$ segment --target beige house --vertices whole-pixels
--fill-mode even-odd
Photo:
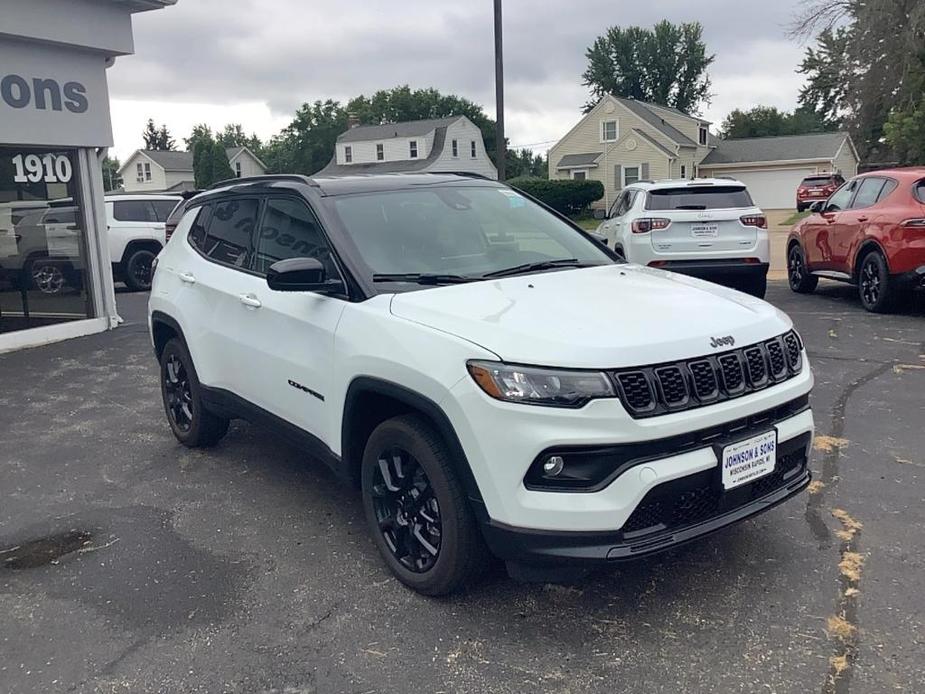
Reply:
[[[119,170],[119,174],[122,178],[124,190],[128,192],[183,192],[195,189],[193,166],[193,156],[192,152],[144,150],[136,150],[125,162]],[[246,147],[234,147],[225,149],[232,169],[236,177],[245,177],[266,174],[266,166],[257,156]]]
[[[765,209],[794,208],[796,189],[804,176],[818,172],[839,171],[847,178],[857,172],[858,156],[847,133],[824,133],[783,138],[754,138],[738,140],[718,140],[711,135],[708,121],[669,107],[607,95],[548,152],[550,179],[594,179],[604,183],[605,194],[595,207],[606,209],[626,185],[639,180],[683,179],[719,175],[737,178],[747,184],[757,204]]]

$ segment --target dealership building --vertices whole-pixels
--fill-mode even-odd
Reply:
[[[0,352],[111,329],[118,323],[108,246],[101,163],[113,142],[106,71],[118,57],[133,54],[132,14],[173,5],[177,0],[0,0]]]

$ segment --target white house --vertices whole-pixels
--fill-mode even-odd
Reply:
[[[321,177],[390,172],[427,172],[454,171],[478,174],[493,179],[497,179],[497,171],[487,154],[480,129],[464,115],[444,118],[352,127],[337,137],[334,155],[330,163],[316,175]]]
[[[119,169],[125,192],[183,192],[195,189],[193,169],[193,156],[192,152],[144,150],[136,150]],[[261,175],[266,172],[266,166],[257,156],[246,147],[226,148],[226,154],[236,177],[243,177]]]
[[[857,173],[858,155],[847,133],[822,133],[780,138],[752,138],[736,140],[718,140],[711,135],[708,121],[665,106],[607,95],[548,152],[550,179],[585,178],[602,181],[606,193],[597,206],[607,207],[626,185],[635,181],[714,176],[732,176],[747,184],[757,204],[766,210],[794,208],[796,190],[804,176],[816,173],[839,171],[847,178]]]

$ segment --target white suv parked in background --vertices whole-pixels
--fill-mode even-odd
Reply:
[[[150,289],[151,271],[152,262],[165,243],[165,223],[171,211],[182,200],[181,196],[146,194],[118,194],[105,196],[110,254],[114,279],[124,281],[129,288],[136,291]]]
[[[401,174],[320,179],[284,175],[239,179],[195,197],[157,261],[149,304],[149,320],[167,420],[177,440],[190,447],[216,444],[236,416],[271,426],[357,484],[371,534],[386,564],[402,582],[426,594],[442,594],[458,589],[478,573],[492,554],[506,561],[513,576],[544,580],[673,547],[770,508],[807,487],[813,422],[808,396],[814,381],[800,339],[787,315],[758,299],[695,279],[627,264],[565,219],[499,182],[458,174]]]
[[[726,284],[761,298],[765,295],[770,255],[766,216],[754,204],[744,184],[731,179],[662,180],[654,183],[640,182],[627,187],[612,205],[605,220],[596,232],[607,239],[607,244],[632,263],[688,274]]]

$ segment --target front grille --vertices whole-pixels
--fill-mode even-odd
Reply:
[[[611,372],[620,396],[630,415],[635,418],[648,417],[701,406],[741,396],[786,380],[802,371],[802,345],[796,333],[792,331],[776,338],[713,356],[705,356],[682,362],[655,365]]]
[[[773,471],[764,477],[732,490],[724,491],[718,480],[719,470],[715,468],[660,484],[649,491],[630,516],[622,528],[622,533],[630,539],[666,532],[673,532],[735,510],[780,489],[793,480],[806,468],[807,460],[808,434],[796,440],[786,453],[782,447]]]
[[[618,379],[621,391],[627,403],[636,411],[643,412],[653,409],[656,403],[651,386],[646,376],[643,372],[628,372],[619,374]]]

